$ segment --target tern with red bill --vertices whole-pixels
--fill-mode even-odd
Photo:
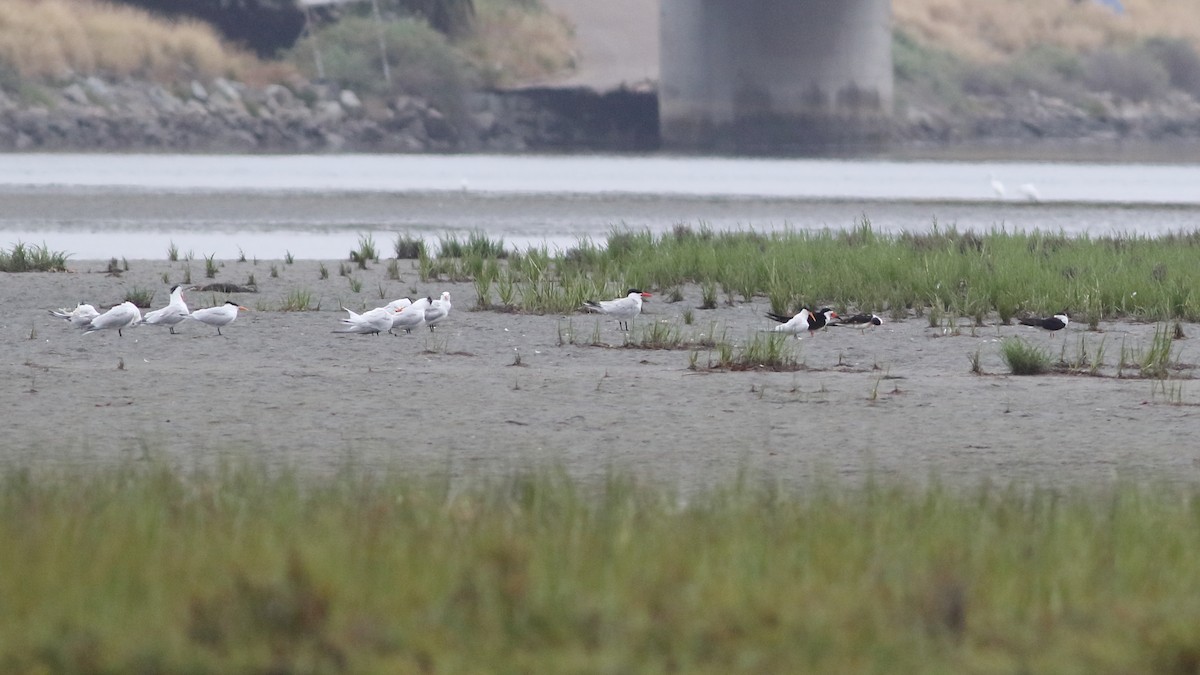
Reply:
[[[588,300],[584,303],[583,309],[608,315],[616,319],[621,330],[628,331],[628,322],[638,316],[641,312],[644,299],[652,297],[652,295],[635,288],[630,288],[626,297],[610,300],[597,302]]]
[[[171,290],[170,300],[165,307],[148,313],[142,318],[142,323],[168,327],[171,334],[175,334],[175,326],[182,322],[190,312],[182,295],[184,288],[180,285],[174,285]]]
[[[221,327],[229,325],[237,318],[239,311],[250,311],[246,308],[232,301],[228,301],[220,306],[196,310],[191,313],[186,317],[217,328],[218,335],[222,335]]]

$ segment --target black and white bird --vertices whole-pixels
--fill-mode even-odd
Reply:
[[[248,308],[239,305],[231,300],[215,307],[195,310],[186,317],[217,328],[218,335],[222,335],[221,327],[226,326],[236,320],[239,311],[248,311]]]
[[[175,333],[175,326],[184,321],[190,312],[182,295],[184,287],[180,285],[176,285],[171,288],[170,302],[162,308],[145,314],[141,323],[169,327],[171,335]]]
[[[878,326],[882,325],[882,319],[877,315],[870,313],[860,313],[853,316],[840,320],[840,324],[851,325],[865,325]]]
[[[795,335],[798,339],[800,332],[807,330],[812,331],[810,320],[812,314],[807,308],[803,308],[796,314],[790,318],[780,315],[768,312],[767,316],[776,321],[780,322],[780,324],[770,329],[771,332],[777,332]]]
[[[1069,324],[1069,319],[1065,310],[1050,317],[1037,317],[1020,319],[1020,325],[1039,327],[1052,332],[1052,333],[1063,329]]]
[[[621,330],[628,331],[628,322],[638,316],[641,312],[644,299],[652,297],[650,293],[643,292],[635,288],[630,288],[626,297],[610,300],[597,302],[588,300],[584,304],[582,308],[591,311],[606,314],[616,319]]]
[[[777,327],[771,330],[778,332],[787,332],[799,335],[798,330],[807,329],[811,335],[817,330],[823,328],[839,318],[838,314],[830,308],[826,307],[815,312],[803,307],[800,312],[790,317],[773,313],[766,313],[768,317],[792,328],[784,329]],[[798,318],[803,315],[805,320],[802,324]]]
[[[133,326],[140,322],[142,318],[139,308],[131,302],[126,301],[111,308],[93,319],[84,331],[85,335],[101,330],[116,329],[119,336],[122,336],[122,328]]]

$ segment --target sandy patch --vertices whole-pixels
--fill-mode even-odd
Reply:
[[[817,476],[860,480],[873,473],[921,481],[932,475],[951,481],[1066,485],[1143,478],[1194,481],[1200,474],[1200,417],[1193,405],[1172,405],[1145,380],[1079,376],[1007,377],[998,349],[1001,336],[1020,335],[1074,355],[1082,338],[1093,352],[1103,338],[1107,363],[1115,364],[1123,340],[1131,348],[1148,345],[1154,325],[1106,323],[1098,334],[1076,325],[1054,337],[1031,328],[993,325],[949,335],[920,318],[892,321],[874,330],[832,329],[798,342],[803,372],[699,372],[688,369],[689,353],[588,346],[597,325],[602,340],[619,346],[623,339],[613,322],[590,315],[544,316],[473,310],[476,294],[471,284],[420,283],[406,262],[402,282],[385,280],[385,264],[354,273],[364,284],[357,294],[329,261],[330,279],[320,281],[316,262],[225,262],[216,280],[242,284],[252,272],[262,292],[234,297],[253,309],[218,336],[208,327],[190,321],[175,335],[150,326],[86,336],[45,311],[85,301],[111,306],[132,286],[155,289],[154,308],[165,303],[168,291],[162,273],[179,282],[183,263],[135,260],[119,279],[103,274],[105,262],[74,262],[75,273],[5,275],[0,283],[0,409],[5,410],[5,463],[106,463],[152,451],[185,464],[245,454],[270,464],[325,471],[350,463],[462,474],[495,474],[541,462],[557,463],[576,476],[600,476],[613,469],[688,487],[726,480],[739,472],[798,485]],[[437,333],[374,337],[335,335],[342,303],[355,308],[376,306],[381,285],[387,298],[452,291],[456,309]],[[768,325],[766,299],[695,312],[684,335],[717,327],[738,343]],[[679,321],[684,309],[700,304],[699,288],[687,288],[679,304],[656,296],[639,322]],[[321,298],[319,312],[275,311],[284,295],[300,287]],[[1190,339],[1176,342],[1180,360],[1196,364],[1200,326],[1184,325]],[[217,304],[224,296],[191,291],[186,297],[193,308]],[[1200,384],[1183,383],[1182,403],[1197,403]],[[970,356],[979,350],[987,376],[970,373]],[[204,284],[202,261],[192,263],[193,282]],[[559,344],[572,328],[578,344]]]

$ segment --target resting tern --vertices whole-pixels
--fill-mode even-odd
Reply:
[[[186,317],[217,328],[218,335],[222,335],[221,327],[228,325],[237,318],[239,310],[248,312],[248,308],[239,305],[231,300],[223,304],[215,307],[200,309],[192,312]]]
[[[117,329],[119,336],[123,336],[121,329],[135,325],[141,321],[141,312],[132,302],[126,301],[111,308],[93,319],[84,332],[86,334],[107,329]]]
[[[402,329],[407,333],[411,333],[413,329],[418,328],[425,324],[425,312],[431,305],[431,299],[427,297],[421,298],[392,316],[391,330]]]
[[[81,329],[85,329],[91,324],[92,320],[100,315],[93,305],[84,303],[79,303],[75,309],[71,310],[64,308],[56,310],[48,310],[51,315],[67,320],[74,327]]]
[[[1019,321],[1021,325],[1040,327],[1049,331],[1053,332],[1064,329],[1069,323],[1069,319],[1065,309],[1064,311],[1051,317],[1039,318],[1024,318]]]
[[[142,318],[142,323],[153,325],[165,326],[169,328],[171,334],[175,334],[175,326],[183,321],[189,315],[189,310],[183,298],[182,294],[185,289],[180,285],[174,285],[171,290],[170,301],[165,307],[148,313]]]
[[[430,306],[425,312],[425,323],[432,332],[437,324],[446,319],[451,309],[450,293],[447,291],[442,293],[440,299],[431,302]]]
[[[408,297],[404,297],[397,300],[392,301],[385,306],[385,308],[398,312],[400,310],[412,304],[412,302]]]
[[[591,311],[609,315],[617,319],[620,330],[628,331],[628,321],[634,319],[641,312],[644,299],[652,297],[651,293],[646,293],[634,288],[630,288],[626,297],[610,300],[597,302],[593,301],[586,301],[582,308]]]
[[[343,326],[333,331],[335,333],[371,334],[378,335],[383,331],[390,331],[392,324],[392,318],[398,311],[385,306],[377,308],[358,314],[346,308],[342,308],[350,314],[348,318],[342,320]]]

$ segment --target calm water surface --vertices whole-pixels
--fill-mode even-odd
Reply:
[[[517,247],[533,244],[569,246],[582,237],[602,238],[616,226],[665,231],[677,224],[755,230],[849,228],[865,216],[882,231],[926,231],[935,223],[967,229],[1053,230],[1076,234],[1136,233],[1149,235],[1200,227],[1200,165],[1000,162],[809,160],[678,157],[413,155],[247,156],[142,155],[7,155],[0,159],[0,247],[21,239],[72,252],[75,258],[162,258],[169,243],[198,255],[280,257],[287,251],[300,258],[336,258],[355,246],[360,234],[372,233],[385,252],[398,232],[431,239],[478,230]],[[992,178],[1005,186],[1004,198],[995,193]]]

